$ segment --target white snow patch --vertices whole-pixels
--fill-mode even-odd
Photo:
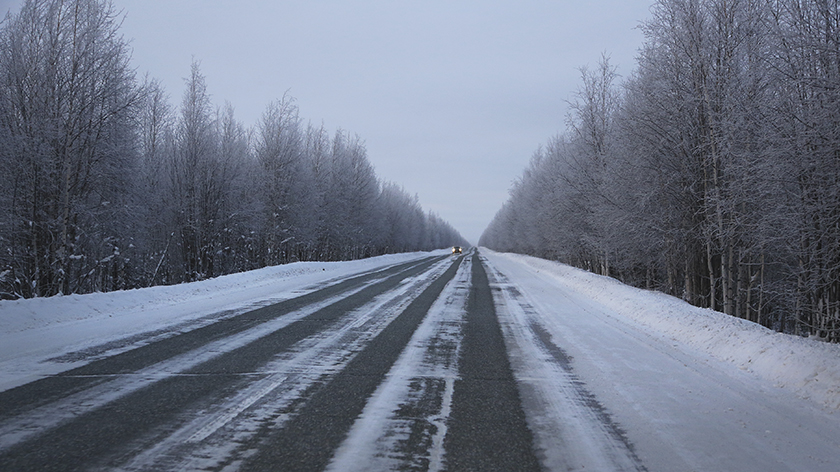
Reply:
[[[540,324],[533,332],[541,343],[517,342],[515,322],[506,333],[506,343],[522,349],[511,349],[513,368],[521,367],[517,379],[524,383],[523,407],[543,449],[547,451],[544,465],[565,470],[561,460],[574,459],[576,454],[559,456],[553,448],[569,447],[578,454],[590,449],[581,440],[598,438],[585,431],[598,424],[614,425],[604,430],[616,434],[646,470],[800,470],[834,472],[840,470],[840,432],[835,399],[829,395],[814,403],[818,390],[807,390],[808,401],[796,396],[810,386],[802,380],[798,391],[787,384],[782,389],[778,378],[799,376],[788,360],[832,368],[837,359],[832,346],[807,346],[810,341],[780,334],[720,314],[696,308],[667,296],[622,285],[616,281],[548,261],[481,250],[500,276],[496,286],[506,291],[532,322]],[[591,396],[596,414],[580,434],[570,427],[584,418],[556,407],[566,401],[559,392],[554,398],[556,375],[541,373],[543,367],[528,367],[528,363],[546,353],[542,341],[563,371],[570,371],[583,383],[571,393]],[[584,456],[568,466],[587,465],[585,470],[604,468]],[[639,470],[631,463],[608,470]],[[755,368],[756,358],[768,363],[772,368]],[[617,449],[607,447],[602,453],[609,455]],[[573,443],[563,441],[565,429]]]
[[[778,333],[754,323],[718,312],[693,306],[679,299],[662,293],[635,288],[608,277],[601,276],[560,263],[517,254],[497,253],[482,247],[482,253],[516,262],[541,273],[558,285],[587,296],[619,315],[643,326],[648,330],[693,347],[714,357],[731,363],[799,396],[831,410],[840,410],[840,345],[821,342],[797,336]]]
[[[523,299],[519,297],[515,287],[500,281],[501,276],[492,265],[488,265],[492,285],[498,288],[494,293],[496,308],[514,374],[519,384],[525,412],[544,466],[548,470],[595,470],[634,471],[639,470],[638,461],[611,428],[612,424],[604,422],[604,415],[593,402],[585,386],[574,373],[563,368],[549,351],[543,341],[538,340],[533,326],[543,329],[540,323],[540,315]]]

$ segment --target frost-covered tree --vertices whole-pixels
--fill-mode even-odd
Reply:
[[[303,129],[294,100],[287,96],[269,104],[257,126],[250,130],[235,118],[233,106],[215,107],[197,62],[193,62],[180,105],[174,108],[160,82],[148,79],[139,85],[129,64],[130,50],[118,31],[119,19],[110,0],[26,0],[18,13],[9,15],[0,25],[0,164],[5,172],[0,173],[0,298],[33,297],[184,282],[291,261],[359,258],[402,250],[410,251],[464,243],[457,231],[433,214],[424,213],[416,200],[392,197],[380,185],[361,138],[339,130],[332,138],[323,127]],[[392,220],[410,223],[389,238],[387,229]]]
[[[566,138],[556,138],[539,151],[511,191],[511,197],[482,236],[482,242],[498,248],[543,255],[683,297],[690,302],[781,329],[837,339],[840,322],[840,235],[837,224],[840,127],[838,117],[840,81],[840,4],[818,0],[658,0],[642,28],[647,37],[634,72],[620,90],[608,87],[609,67],[583,74],[583,85],[572,105]]]
[[[360,138],[340,130],[335,133],[332,143],[331,166],[331,183],[327,197],[327,213],[331,223],[331,240],[335,243],[332,248],[333,253],[331,258],[335,259],[364,257],[372,254],[377,222],[376,205],[379,192],[379,183],[372,166],[367,158],[366,150]]]
[[[147,78],[144,88],[145,92],[139,120],[139,134],[141,161],[141,167],[135,187],[137,192],[135,210],[143,226],[142,234],[139,242],[144,255],[140,269],[144,274],[147,285],[171,282],[174,276],[170,268],[171,255],[170,251],[176,231],[170,210],[172,190],[171,185],[171,159],[174,154],[174,112],[169,100],[169,96],[158,81]]]
[[[837,223],[840,216],[840,112],[840,5],[837,1],[814,0],[780,0],[772,2],[772,32],[771,69],[773,90],[776,95],[773,118],[775,151],[759,170],[761,177],[773,183],[772,194],[778,203],[767,212],[766,226],[773,228],[774,241],[781,240],[780,253],[789,254],[790,258],[783,260],[783,270],[792,280],[776,288],[796,295],[786,304],[793,313],[794,329],[801,333],[811,333],[836,340],[840,339],[840,228]]]
[[[234,118],[232,108],[228,107],[221,116],[213,109],[203,76],[197,63],[193,63],[176,128],[174,151],[171,168],[175,233],[178,240],[184,277],[186,281],[198,280],[223,273],[217,266],[218,256],[223,253],[229,227],[237,213],[237,196],[234,186],[240,174],[247,151],[244,131]]]
[[[130,54],[127,44],[118,33],[118,15],[109,0],[26,0],[18,13],[8,16],[0,33],[0,165],[4,170],[0,189],[2,204],[0,235],[4,248],[4,288],[14,296],[40,296],[122,286],[124,255],[130,242],[122,231],[127,221],[125,200],[136,163],[134,121],[141,95],[129,63]]]
[[[306,197],[310,187],[310,174],[304,149],[303,134],[297,106],[292,98],[285,97],[268,105],[257,128],[255,148],[256,157],[264,174],[260,180],[264,213],[263,217],[265,244],[264,258],[266,264],[277,264],[295,260],[296,248],[300,243],[300,229],[310,203]]]

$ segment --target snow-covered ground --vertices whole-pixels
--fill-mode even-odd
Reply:
[[[711,310],[700,309],[663,294],[632,288],[610,279],[549,261],[481,249],[487,259],[491,283],[496,285],[497,308],[515,375],[520,384],[525,412],[549,470],[675,470],[840,471],[840,346],[780,334]]]
[[[76,366],[73,362],[45,363],[46,359],[131,337],[138,334],[165,330],[174,326],[195,327],[222,316],[228,316],[307,292],[317,285],[354,274],[424,257],[430,254],[420,252],[385,256],[347,262],[301,262],[230,275],[193,283],[123,291],[0,302],[0,391]],[[448,251],[436,251],[442,255]]]
[[[427,253],[410,253],[346,262],[304,262],[266,268],[194,283],[124,291],[13,301],[0,301],[0,367],[16,360],[53,357],[94,344],[101,344],[138,333],[152,331],[196,320],[209,314],[227,311],[233,313],[290,297],[305,288],[336,278],[421,257]],[[714,311],[694,307],[680,300],[660,293],[632,288],[614,280],[550,261],[519,255],[494,253],[486,248],[481,251],[496,259],[514,261],[541,273],[556,283],[587,295],[620,315],[650,331],[691,346],[716,358],[724,360],[831,410],[840,410],[840,346],[775,332],[755,324]],[[17,381],[4,375],[0,383],[0,389],[8,388]]]
[[[587,296],[622,318],[624,322],[632,322],[647,331],[690,346],[717,359],[722,360],[768,381],[777,387],[788,390],[829,410],[840,410],[840,345],[826,343],[813,339],[779,333],[751,322],[708,309],[698,308],[676,298],[657,292],[630,287],[615,280],[558,263],[526,256],[495,253],[483,248],[482,254],[489,254],[496,260],[502,259],[517,263],[540,273],[557,285]]]
[[[840,346],[782,334],[654,292],[632,288],[613,280],[550,261],[482,249],[515,376],[519,382],[525,411],[544,465],[551,470],[840,470]],[[349,262],[290,264],[196,283],[112,293],[0,302],[0,391],[78,365],[70,353],[109,343],[110,354],[152,340],[158,331],[185,330],[309,291],[343,277],[427,256],[421,252]],[[457,369],[457,355],[470,276],[468,259],[438,300],[334,457],[333,468],[344,470],[351,456],[357,464],[386,468],[406,461],[427,460],[433,470],[446,462],[442,442]],[[172,438],[204,439],[243,411],[285,379],[284,374],[244,391],[215,417],[195,419]],[[429,418],[432,449],[421,456],[395,454],[395,449],[423,420],[396,413],[432,398],[440,404]],[[334,335],[312,338],[313,348],[297,350],[277,361],[300,365],[311,361],[313,380],[325,365],[322,354],[349,358],[334,345],[345,325],[337,325]],[[392,318],[370,315],[381,310],[365,306],[348,326],[367,320],[385,323]],[[241,343],[274,327],[270,323],[240,334]],[[401,294],[400,290],[371,302],[376,307]],[[292,398],[307,383],[299,383],[280,399]],[[399,290],[432,279],[435,270]],[[219,442],[205,441],[217,456]],[[301,370],[271,367],[279,373]],[[190,352],[189,362],[201,360]]]

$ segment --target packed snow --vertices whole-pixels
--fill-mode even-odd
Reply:
[[[838,346],[782,335],[719,313],[698,309],[666,295],[625,286],[610,278],[598,276],[557,263],[481,249],[486,260],[515,377],[519,383],[523,406],[545,466],[550,470],[639,470],[840,471],[840,413],[838,409]]]

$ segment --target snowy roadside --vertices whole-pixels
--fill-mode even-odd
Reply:
[[[495,252],[482,247],[482,253],[521,264],[550,278],[557,285],[585,295],[607,308],[616,315],[639,325],[645,330],[688,345],[715,358],[729,362],[738,367],[830,410],[840,410],[840,345],[830,344],[795,336],[778,333],[753,323],[710,310],[696,307],[676,298],[661,293],[639,289],[625,285],[612,278],[597,275],[559,263],[522,255]]]
[[[202,317],[223,312],[240,312],[297,295],[308,287],[341,277],[448,251],[443,250],[431,253],[421,252],[390,255],[348,262],[304,262],[266,268],[193,283],[114,292],[0,302],[0,391],[44,375],[75,367],[74,363],[60,364],[41,362],[46,359],[141,333],[170,328],[184,323],[199,322]]]

